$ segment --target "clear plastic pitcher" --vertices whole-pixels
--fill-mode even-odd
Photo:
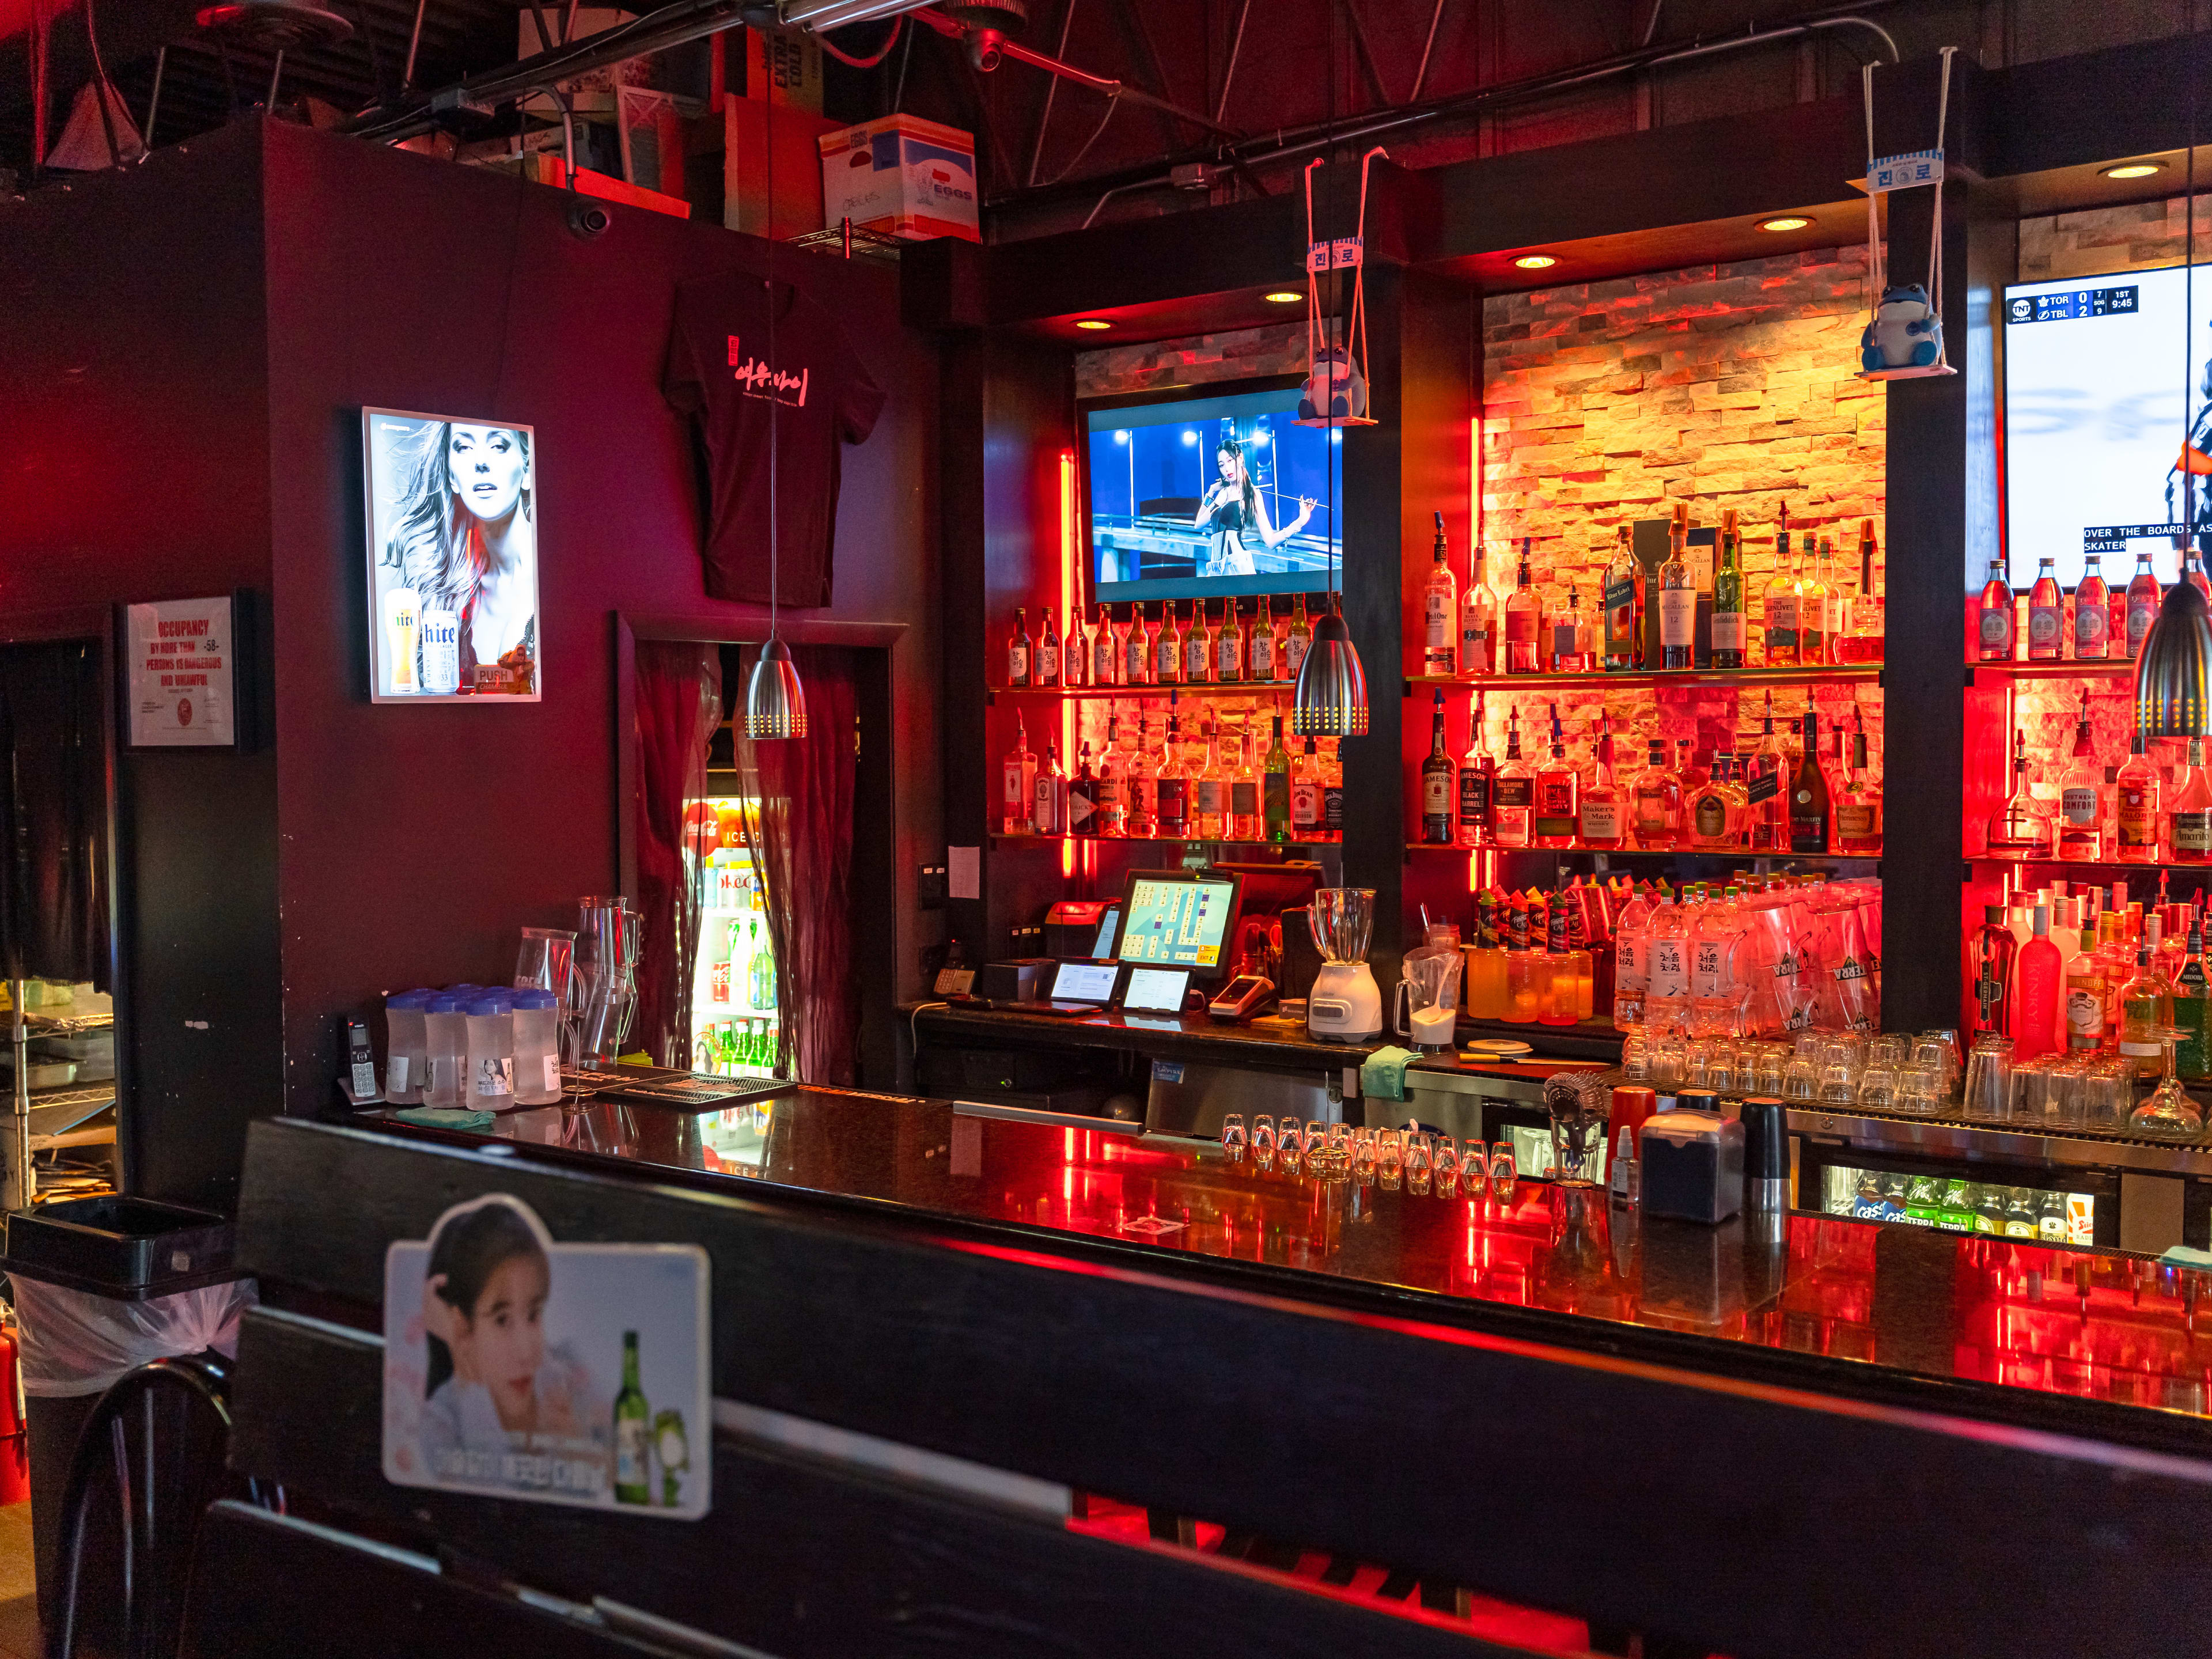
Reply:
[[[1401,963],[1402,977],[1395,991],[1394,1026],[1397,1035],[1409,1038],[1415,1047],[1432,1050],[1453,1047],[1463,959],[1456,948],[1425,945],[1407,954]]]

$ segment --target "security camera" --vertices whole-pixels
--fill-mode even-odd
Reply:
[[[967,51],[971,63],[977,70],[987,73],[995,70],[1002,60],[1005,38],[1001,31],[994,27],[972,29],[966,36]]]
[[[569,231],[581,240],[595,240],[605,234],[611,226],[611,216],[605,207],[596,202],[580,198],[571,203],[567,215]]]

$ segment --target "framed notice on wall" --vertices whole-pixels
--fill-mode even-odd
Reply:
[[[370,690],[374,702],[536,702],[539,699],[538,449],[533,428],[371,407],[363,410]]]
[[[226,596],[132,605],[126,606],[129,741],[132,746],[229,746],[236,742],[236,647],[232,598]]]

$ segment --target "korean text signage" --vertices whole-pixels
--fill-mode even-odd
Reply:
[[[709,1509],[711,1454],[708,1258],[696,1245],[556,1244],[532,1208],[507,1194],[490,1194],[447,1211],[422,1241],[394,1241],[386,1250],[382,1462],[386,1478],[397,1484],[671,1519],[698,1519]]]
[[[129,605],[127,611],[130,741],[134,746],[226,746],[234,743],[234,650],[232,599],[222,597]]]

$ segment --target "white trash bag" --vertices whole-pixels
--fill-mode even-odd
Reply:
[[[102,1393],[132,1370],[153,1359],[198,1354],[210,1349],[234,1358],[242,1312],[258,1301],[255,1280],[243,1279],[134,1303],[11,1274],[9,1283],[20,1333],[19,1360],[25,1394],[40,1397],[76,1396]]]

